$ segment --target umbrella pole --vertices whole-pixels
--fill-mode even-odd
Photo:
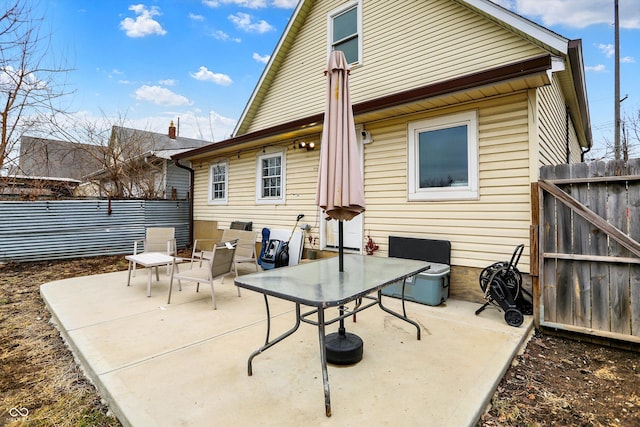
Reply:
[[[340,319],[338,332],[327,335],[325,341],[326,358],[328,363],[339,365],[351,365],[359,362],[363,356],[363,342],[360,337],[352,333],[347,333],[345,329],[343,316],[345,307],[342,304],[339,308]],[[339,238],[339,274],[344,273],[343,262],[343,221],[339,220],[338,230]]]
[[[340,273],[344,272],[343,257],[343,250],[344,246],[343,237],[343,220],[338,220],[338,229],[339,251],[339,271]],[[339,312],[341,317],[339,325],[339,335],[344,336],[345,334],[344,320],[342,317],[344,313],[344,305],[340,305]]]
[[[339,272],[343,272],[344,271],[343,260],[343,249],[344,245],[343,240],[343,221],[339,220],[338,228],[339,246]]]

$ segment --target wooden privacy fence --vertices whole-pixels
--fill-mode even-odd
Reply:
[[[538,218],[534,215],[532,250],[538,245],[537,271],[539,287],[536,296],[538,303],[537,319],[542,326],[640,343],[640,158],[626,162],[620,161],[585,163],[542,167],[536,193],[532,192],[533,200],[537,205]]]

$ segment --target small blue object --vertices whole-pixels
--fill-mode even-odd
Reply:
[[[264,255],[265,250],[269,241],[270,233],[270,229],[268,228],[263,228],[262,231],[262,235],[261,248],[260,255],[258,258],[258,264],[262,265],[262,259]]]

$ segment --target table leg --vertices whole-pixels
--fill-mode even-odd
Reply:
[[[416,322],[410,319],[406,315],[406,311],[404,308],[404,287],[403,289],[403,296],[402,300],[403,308],[404,315],[397,313],[386,307],[382,303],[382,293],[380,289],[378,292],[378,304],[382,310],[398,318],[415,326],[417,330],[417,340],[421,340],[421,332],[420,325]]]
[[[132,267],[132,261],[129,261],[128,268],[128,277],[127,286],[130,286],[131,273]]]
[[[252,376],[252,361],[255,357],[274,345],[291,335],[299,328],[301,322],[300,309],[300,304],[296,302],[296,322],[294,326],[288,331],[273,340],[269,342],[270,324],[269,306],[267,297],[266,293],[264,296],[267,313],[267,336],[265,344],[251,354],[248,360],[248,376]]]
[[[324,308],[318,308],[318,328],[320,351],[323,382],[325,401],[325,415],[329,418],[331,415],[330,392],[327,365],[326,349],[325,334]]]
[[[153,267],[147,267],[148,273],[148,283],[147,285],[148,295],[146,296],[150,297],[151,295],[151,289],[152,277],[152,273]]]

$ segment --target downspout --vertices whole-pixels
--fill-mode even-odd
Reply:
[[[195,171],[191,168],[180,164],[178,159],[173,159],[176,166],[180,168],[184,169],[188,171],[190,176],[189,205],[189,243],[193,242],[193,215],[194,199],[193,195],[194,187],[194,177]]]
[[[565,133],[566,155],[566,163],[570,165],[570,159],[571,151],[569,134],[570,132],[570,128],[569,124],[570,118],[570,113],[569,108],[570,107],[566,106],[566,114]]]

